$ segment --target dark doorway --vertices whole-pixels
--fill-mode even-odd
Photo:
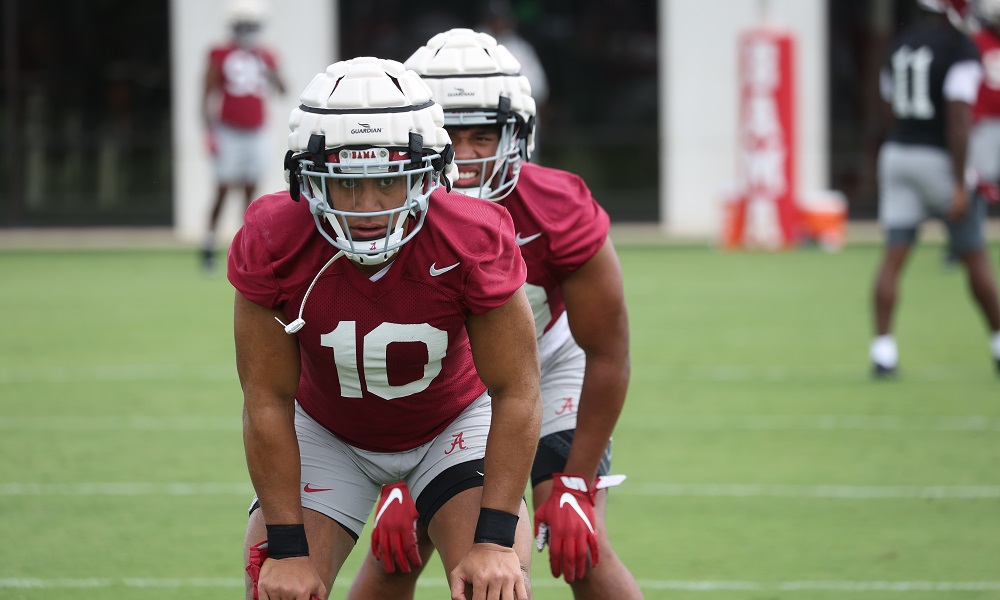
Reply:
[[[638,2],[631,0],[560,0],[545,2],[534,0],[485,0],[477,3],[464,0],[441,0],[417,3],[389,0],[374,2],[340,2],[340,56],[344,58],[366,55],[403,61],[435,34],[457,26],[488,31],[488,19],[497,13],[506,14],[522,38],[532,45],[548,77],[548,96],[539,111],[538,148],[532,162],[577,173],[586,180],[595,197],[616,221],[658,221],[658,147],[657,28],[656,1]]]
[[[0,184],[0,226],[168,225],[172,222],[171,197],[170,62],[167,0],[136,2],[121,0],[55,0],[47,2],[4,0],[0,28],[3,76],[0,94],[0,121],[3,125],[4,164]]]

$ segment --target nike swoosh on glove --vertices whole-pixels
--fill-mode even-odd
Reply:
[[[387,485],[382,487],[371,538],[372,553],[388,574],[394,573],[397,567],[402,573],[410,573],[413,567],[422,566],[417,540],[416,530],[419,513],[405,483],[399,482],[392,485]]]
[[[540,552],[548,542],[552,575],[557,578],[563,575],[568,583],[583,578],[586,571],[589,550],[591,567],[596,567],[599,561],[598,538],[594,513],[594,494],[583,477],[565,473],[554,473],[552,491],[546,502],[535,511],[535,533],[537,546]]]

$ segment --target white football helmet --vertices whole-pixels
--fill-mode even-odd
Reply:
[[[927,11],[945,14],[954,26],[965,33],[969,33],[975,28],[976,24],[972,14],[972,9],[968,0],[916,0],[917,5]]]
[[[231,0],[228,6],[227,16],[228,21],[231,26],[241,23],[260,23],[265,18],[267,10],[266,4],[264,0]]]
[[[266,15],[267,9],[264,0],[231,0],[228,9],[228,22],[238,46],[248,48],[257,45],[263,21]]]
[[[449,127],[484,125],[498,125],[501,129],[496,155],[484,159],[456,160],[456,165],[477,164],[481,167],[478,187],[460,189],[463,193],[485,199],[497,201],[509,194],[517,180],[522,160],[529,161],[534,145],[535,104],[527,78],[520,74],[520,64],[508,50],[489,35],[466,29],[453,29],[434,36],[403,63],[415,71],[429,86],[435,99],[444,109],[445,125]]]
[[[986,25],[996,28],[1000,25],[1000,0],[974,0],[972,7],[976,18]]]
[[[348,258],[361,264],[381,264],[388,260],[421,229],[425,218],[429,195],[443,180],[450,188],[453,152],[444,124],[443,109],[431,99],[431,92],[418,76],[396,61],[362,57],[333,64],[313,79],[300,96],[300,106],[291,111],[289,123],[288,151],[285,158],[286,177],[293,200],[303,195],[308,202],[319,232]],[[398,207],[377,212],[338,210],[329,199],[328,182],[360,178],[381,179],[406,177],[406,194]],[[387,215],[389,225],[383,238],[362,240],[353,238],[347,219]],[[406,223],[409,216],[415,217],[407,230]]]

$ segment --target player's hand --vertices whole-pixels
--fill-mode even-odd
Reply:
[[[213,156],[217,155],[218,150],[217,137],[214,128],[211,127],[206,130],[205,139],[206,148],[211,155]]]
[[[1000,185],[994,182],[987,181],[980,179],[977,183],[976,188],[976,192],[984,198],[986,199],[987,203],[1000,203]]]
[[[371,549],[374,556],[388,574],[394,573],[397,567],[402,573],[410,573],[412,568],[422,566],[417,539],[416,528],[419,515],[405,483],[401,482],[382,487],[371,538]]]
[[[963,186],[956,186],[953,191],[951,201],[948,210],[948,219],[952,221],[959,221],[964,218],[969,208],[967,192]]]
[[[589,550],[591,567],[597,567],[599,559],[598,538],[594,513],[594,491],[590,490],[585,479],[579,476],[563,473],[555,473],[552,478],[553,484],[552,492],[544,504],[535,511],[535,526],[536,546],[540,552],[548,542],[552,575],[557,578],[563,575],[568,583],[582,578],[586,571]]]
[[[253,584],[252,595],[253,600],[320,600],[326,597],[326,590],[318,574],[312,567],[307,556],[277,560],[268,558],[267,545],[266,541],[251,547],[249,561],[246,570]]]
[[[517,554],[512,548],[488,543],[477,543],[452,571],[449,575],[452,600],[511,600],[528,598],[522,570]],[[470,585],[472,589],[471,595],[465,592]]]

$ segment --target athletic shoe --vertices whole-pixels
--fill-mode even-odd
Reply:
[[[215,261],[216,263],[215,250],[204,248],[200,251],[202,266],[204,271],[209,274],[214,273],[215,269]]]
[[[875,379],[894,379],[897,375],[897,367],[891,367],[882,365],[876,362],[873,362],[873,368],[872,372]]]

